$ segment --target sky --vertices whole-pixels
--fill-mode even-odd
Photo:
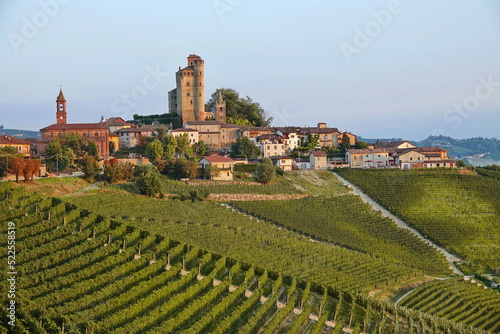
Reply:
[[[401,138],[420,141],[431,135],[447,135],[455,138],[500,137],[500,2],[496,0],[347,1],[343,0],[292,1],[236,0],[147,1],[131,0],[39,0],[1,0],[0,6],[0,123],[9,128],[36,130],[55,123],[56,99],[61,85],[66,98],[69,123],[98,122],[101,118],[118,117],[131,120],[133,116],[168,113],[168,91],[175,87],[175,71],[187,65],[187,56],[193,52],[205,59],[205,93],[207,100],[217,88],[231,88],[259,103],[276,125],[314,126],[319,122],[368,138]]]

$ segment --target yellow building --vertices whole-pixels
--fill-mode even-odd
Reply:
[[[29,142],[21,139],[10,136],[5,134],[5,135],[0,136],[0,147],[13,147],[16,151],[17,153],[22,154],[26,156],[30,156],[31,152],[30,148],[32,144],[32,143]]]
[[[228,157],[213,157],[205,156],[198,162],[201,168],[205,168],[209,165],[216,167],[220,170],[219,176],[212,177],[212,180],[233,180],[234,171],[234,167],[235,161]]]

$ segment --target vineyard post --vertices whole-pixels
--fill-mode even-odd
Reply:
[[[47,220],[50,220],[51,218],[51,211],[48,211],[47,218]]]

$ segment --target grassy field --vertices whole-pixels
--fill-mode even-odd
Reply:
[[[461,175],[455,171],[439,170],[414,170],[410,171],[392,170],[362,170],[346,169],[338,171],[341,175],[355,184],[379,203],[419,230],[423,234],[451,252],[463,258],[466,262],[464,270],[474,272],[491,271],[495,268],[500,267],[500,231],[499,227],[500,217],[500,180],[474,175]]]
[[[81,190],[91,185],[80,177],[48,177],[46,178],[42,178],[36,179],[32,181],[16,183],[11,183],[15,186],[20,187],[25,187],[29,191],[36,191],[48,197],[51,196],[61,196],[80,191]]]

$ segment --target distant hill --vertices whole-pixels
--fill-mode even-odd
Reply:
[[[493,138],[483,138],[481,137],[465,139],[455,139],[445,136],[431,136],[421,142],[412,142],[418,146],[434,146],[443,148],[447,150],[449,155],[454,158],[463,160],[467,163],[476,166],[482,166],[494,164],[498,164],[500,161],[500,140]]]
[[[483,138],[481,137],[465,139],[456,139],[446,136],[431,136],[421,141],[409,141],[419,147],[432,146],[440,147],[447,150],[450,157],[463,160],[467,163],[476,166],[482,166],[500,163],[500,140],[493,138]],[[401,141],[401,138],[381,139],[375,139],[357,138],[360,140],[369,143],[374,143],[378,140],[382,142],[395,141]]]
[[[2,135],[6,134],[14,137],[23,139],[24,138],[40,138],[40,132],[38,131],[23,130],[17,129],[4,129],[3,126],[0,126],[0,135]]]

